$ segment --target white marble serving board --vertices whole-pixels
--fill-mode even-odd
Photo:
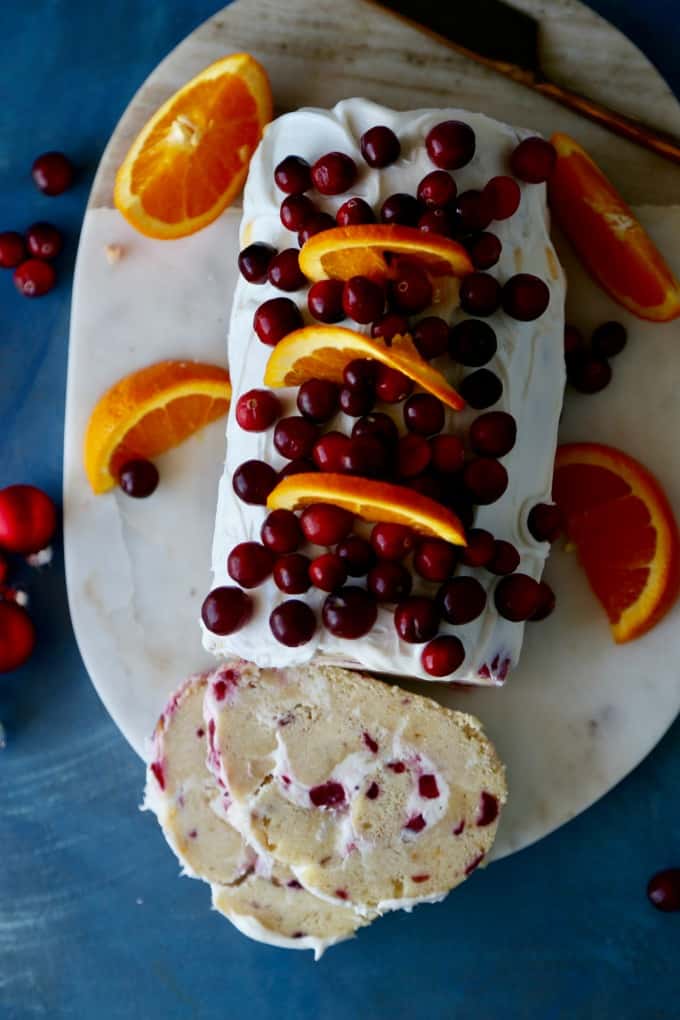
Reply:
[[[97,498],[90,493],[81,464],[82,437],[90,409],[103,390],[124,374],[157,360],[177,356],[224,363],[226,325],[233,286],[239,210],[229,211],[204,232],[175,243],[154,242],[135,233],[110,206],[112,173],[134,130],[166,95],[220,53],[245,48],[262,58],[272,76],[277,103],[286,109],[300,102],[330,104],[345,95],[364,94],[399,107],[455,102],[546,131],[559,127],[577,133],[608,167],[629,197],[659,202],[680,201],[680,176],[656,158],[612,137],[519,87],[504,82],[358,0],[320,0],[310,21],[304,0],[292,0],[283,20],[273,0],[240,0],[200,28],[161,64],[129,107],[102,160],[83,227],[74,291],[68,385],[64,477],[64,528],[69,601],[78,643],[94,684],[117,725],[140,755],[166,696],[184,675],[207,664],[196,622],[202,597],[210,583],[210,550],[216,490],[224,455],[223,423],[217,423],[158,461],[163,482],[151,500],[133,501],[116,492]],[[535,841],[584,809],[633,768],[657,742],[680,708],[678,607],[655,631],[625,648],[614,647],[604,618],[573,556],[556,549],[546,575],[558,592],[558,609],[550,620],[530,628],[521,663],[503,690],[471,691],[428,685],[426,693],[480,715],[508,765],[511,796],[494,852],[497,859]],[[614,385],[595,398],[568,394],[562,425],[562,438],[609,441],[640,457],[661,478],[680,516],[680,455],[673,440],[680,433],[680,325],[648,325],[625,315],[596,289],[562,245],[569,283],[569,316],[584,328],[613,316],[627,322],[630,346],[615,363]],[[653,108],[660,124],[679,129],[680,109],[654,70],[629,42],[574,0],[554,0],[545,11],[539,0],[524,0],[518,5],[542,15],[545,63],[568,83],[615,102],[603,65],[620,66],[619,85],[626,79],[619,106],[633,113]],[[646,209],[640,214],[680,273],[680,209]],[[383,57],[376,58],[349,25],[380,33]],[[569,62],[581,45],[609,57],[589,66]],[[123,258],[111,266],[104,251],[109,243],[123,246]]]

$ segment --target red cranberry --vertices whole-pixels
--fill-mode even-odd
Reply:
[[[466,123],[454,120],[442,122],[431,129],[426,138],[426,146],[429,157],[435,165],[447,170],[453,170],[465,166],[474,156],[476,144],[475,134],[472,128]]]
[[[343,203],[338,210],[336,214],[336,223],[340,226],[344,226],[368,224],[374,223],[376,219],[375,213],[369,204],[363,199],[359,197],[352,197]]]
[[[10,269],[19,265],[26,258],[26,251],[23,237],[18,232],[10,231],[0,232],[0,268]]]
[[[386,522],[376,523],[372,530],[370,541],[377,555],[383,560],[394,561],[402,560],[412,549],[414,545],[414,535],[410,528],[402,524]]]
[[[125,463],[120,470],[118,480],[120,488],[129,496],[136,498],[145,498],[151,495],[158,486],[159,478],[158,468],[151,462],[144,459],[134,459]]]
[[[290,298],[278,297],[266,301],[258,307],[254,316],[253,327],[260,340],[267,345],[274,346],[284,337],[295,330],[302,328],[304,324],[302,316],[298,307]]]
[[[512,317],[520,321],[532,321],[538,318],[544,313],[548,306],[550,298],[550,292],[545,282],[532,274],[520,273],[510,278],[505,284],[502,290],[502,303],[504,311]]]
[[[298,249],[289,248],[276,255],[270,265],[268,273],[269,282],[278,289],[290,292],[301,289],[306,284],[306,279],[299,266],[299,253]]]
[[[540,588],[539,583],[529,576],[521,573],[515,573],[501,579],[496,588],[494,595],[495,605],[500,615],[509,620],[515,622],[525,621],[531,617],[539,607],[540,597]]]
[[[437,799],[440,795],[440,793],[436,778],[433,774],[425,774],[419,777],[418,784],[419,795],[424,799]]]
[[[413,478],[419,475],[428,467],[432,457],[431,449],[427,441],[423,436],[414,433],[403,436],[399,439],[397,455],[397,465],[398,473],[401,478]]]
[[[311,169],[308,162],[299,156],[289,155],[275,167],[274,178],[279,189],[287,194],[298,194],[310,189],[312,185],[311,176]]]
[[[414,196],[404,193],[395,193],[384,200],[380,212],[380,218],[383,223],[416,227],[422,211],[419,201]]]
[[[511,155],[510,164],[514,176],[528,183],[541,183],[547,181],[553,170],[557,156],[556,151],[551,143],[537,136],[527,138],[520,142]]]
[[[647,888],[647,896],[654,907],[665,912],[674,912],[680,910],[680,868],[670,868],[655,874],[649,881]]]
[[[376,436],[362,436],[352,438],[349,448],[343,456],[342,469],[345,473],[369,477],[383,477],[389,464],[389,456],[388,451],[383,440]]]
[[[266,517],[261,529],[261,539],[264,545],[274,553],[283,554],[295,551],[302,542],[303,536],[298,517],[292,511],[284,509],[276,509]]]
[[[439,208],[451,206],[457,196],[457,188],[455,180],[444,170],[435,170],[426,175],[420,182],[417,191],[418,198],[427,208]]]
[[[323,591],[331,592],[344,585],[347,579],[347,571],[342,560],[336,553],[328,552],[315,558],[309,566],[309,576],[313,585]]]
[[[344,434],[337,431],[331,431],[320,437],[315,444],[312,453],[314,462],[321,471],[337,473],[344,470],[343,460],[350,448],[350,438]]]
[[[372,800],[377,799],[380,792],[380,788],[376,782],[372,782],[366,791],[366,798]]]
[[[389,312],[371,324],[371,337],[383,339],[385,344],[389,346],[396,335],[403,335],[409,332],[409,324],[406,316],[393,312]]]
[[[336,414],[339,406],[338,397],[339,390],[337,384],[332,381],[314,378],[303,383],[298,391],[297,402],[298,409],[303,416],[314,423],[324,423]]]
[[[405,425],[409,431],[422,435],[428,436],[440,432],[444,425],[445,416],[444,407],[440,400],[430,393],[417,393],[408,398],[404,405],[403,412]]]
[[[576,327],[566,323],[564,331],[564,347],[565,361],[568,363],[585,355],[586,351],[586,346],[584,337],[580,330]]]
[[[472,567],[482,567],[489,563],[495,551],[495,541],[491,533],[483,529],[469,529],[466,535],[467,545],[461,551],[461,564]]]
[[[479,320],[467,319],[458,323],[452,328],[450,336],[450,352],[452,357],[461,364],[470,367],[479,367],[484,365],[495,355],[497,348],[496,334],[489,324]]]
[[[476,578],[465,576],[459,576],[447,581],[442,585],[437,595],[437,600],[443,617],[450,623],[456,625],[462,625],[472,621],[481,615],[485,608],[487,599],[485,590]]]
[[[494,549],[492,557],[486,565],[487,569],[492,573],[498,575],[508,575],[516,571],[520,563],[520,555],[516,548],[509,542],[502,540],[496,540],[494,544]]]
[[[502,293],[500,284],[496,279],[487,273],[481,272],[475,272],[468,275],[462,280],[460,288],[460,303],[463,310],[471,315],[488,316],[494,313],[500,306]]]
[[[586,356],[582,358],[576,358],[567,365],[567,378],[573,388],[584,394],[595,394],[605,388],[612,379],[612,370],[608,361]]]
[[[598,326],[592,334],[591,343],[591,349],[594,357],[604,359],[613,357],[620,353],[626,345],[627,339],[627,331],[621,323],[614,321],[609,321]]]
[[[542,581],[539,584],[539,599],[538,606],[534,613],[528,618],[533,622],[539,622],[545,619],[554,611],[556,603],[555,595],[551,587],[546,582]]]
[[[395,304],[400,311],[410,314],[415,314],[422,311],[432,304],[433,296],[432,284],[426,271],[419,266],[405,264],[399,268],[396,278],[390,283],[390,293]]]
[[[276,249],[270,245],[262,243],[253,243],[242,250],[238,257],[238,267],[243,278],[251,284],[261,284],[266,283],[269,267],[276,253]]]
[[[458,223],[463,232],[473,232],[484,231],[489,225],[493,217],[493,211],[490,199],[484,192],[472,189],[458,195],[455,205]]]
[[[405,484],[412,490],[437,502],[444,502],[444,484],[441,478],[431,473],[425,473],[417,477],[409,479]]]
[[[336,227],[336,221],[330,214],[321,212],[314,215],[307,219],[298,233],[298,243],[301,248],[312,236],[314,236],[319,233]]]
[[[356,386],[351,388],[347,386],[343,386],[340,391],[339,397],[340,407],[343,412],[349,416],[357,418],[366,414],[371,411],[375,402],[375,391],[373,387],[366,384],[360,387]]]
[[[276,485],[278,481],[277,473],[272,466],[261,460],[251,459],[241,464],[234,473],[232,481],[234,492],[243,502],[253,505],[266,505],[267,497]]]
[[[364,391],[368,388],[374,389],[377,373],[378,363],[370,358],[359,358],[351,361],[343,368],[343,381],[346,387],[351,390]]]
[[[350,512],[340,507],[328,504],[319,503],[311,504],[304,509],[300,518],[300,523],[304,536],[309,542],[323,546],[329,546],[334,545],[343,540],[349,533],[353,525],[354,517]]]
[[[433,468],[443,474],[452,474],[457,472],[463,467],[465,455],[464,445],[461,439],[453,435],[447,434],[432,437],[429,442]]]
[[[360,577],[366,575],[376,562],[376,555],[369,541],[355,535],[350,535],[337,545],[336,552],[350,577]]]
[[[397,403],[409,396],[413,389],[413,382],[405,375],[399,371],[383,364],[378,364],[376,379],[376,395],[379,400],[388,403]]]
[[[282,223],[288,230],[297,232],[301,230],[308,221],[319,212],[318,208],[308,196],[301,194],[289,195],[280,205],[280,218]]]
[[[310,799],[313,805],[317,807],[335,807],[345,802],[345,793],[344,789],[340,783],[329,781],[328,783],[311,788],[309,792]],[[337,894],[344,893],[340,898],[347,899],[347,893],[342,890],[337,890]]]
[[[357,420],[352,429],[352,439],[367,436],[374,436],[382,440],[386,446],[391,447],[396,444],[398,437],[398,430],[392,418],[381,412],[375,412]]]
[[[495,234],[484,231],[477,235],[471,242],[468,247],[469,253],[474,266],[480,270],[486,270],[496,265],[500,257],[502,249],[502,244],[499,238]]]
[[[421,832],[425,828],[427,824],[421,813],[408,820],[404,828],[410,831],[417,833]]]
[[[441,582],[447,579],[454,571],[458,558],[458,553],[455,547],[447,542],[435,538],[421,541],[413,556],[413,566],[417,573],[426,580],[436,582]]]
[[[262,432],[269,428],[279,416],[281,412],[281,404],[277,396],[268,390],[252,389],[241,395],[236,406],[236,420],[240,427],[246,431],[255,432]]]
[[[274,565],[274,580],[278,588],[286,594],[301,594],[306,592],[311,585],[309,574],[310,561],[308,557],[298,552],[292,552],[277,559]]]
[[[516,422],[512,415],[505,412],[497,411],[482,414],[472,423],[469,433],[470,444],[474,452],[481,456],[502,457],[512,450],[516,442],[517,430]]]
[[[36,640],[35,628],[25,608],[17,603],[9,600],[1,600],[0,605],[0,674],[11,672],[25,663],[33,652]]]
[[[306,458],[310,455],[318,434],[316,426],[305,418],[300,416],[290,416],[279,420],[274,431],[274,444],[279,453],[288,459]]]
[[[310,641],[316,629],[316,620],[312,609],[303,601],[296,599],[288,599],[273,610],[269,618],[269,625],[275,639],[285,646],[296,647],[306,644]]]
[[[355,276],[345,282],[342,297],[342,304],[346,316],[362,324],[370,323],[382,315],[385,301],[384,291],[381,285],[365,277]]]
[[[381,561],[369,571],[367,579],[368,591],[380,602],[397,602],[409,595],[412,585],[412,576],[410,572],[403,564],[390,561]]]
[[[31,485],[15,484],[0,490],[0,549],[26,556],[38,552],[48,546],[56,530],[57,520],[55,505],[48,495],[40,489]]]
[[[56,282],[56,274],[52,265],[42,260],[33,258],[23,262],[14,270],[13,279],[16,287],[22,295],[30,298],[42,296],[52,290]]]
[[[498,817],[499,809],[498,798],[484,790],[481,795],[475,822],[478,827],[483,827],[492,823]]]
[[[453,636],[440,636],[435,638],[426,645],[421,655],[421,663],[425,672],[432,676],[441,677],[449,675],[457,670],[463,663],[465,656],[465,650],[460,640]]]
[[[279,479],[301,473],[315,473],[318,469],[316,465],[312,460],[306,458],[298,458],[288,462],[279,472]]]
[[[40,191],[49,196],[59,195],[71,187],[74,177],[74,169],[73,165],[67,156],[59,152],[47,152],[36,158],[32,166],[32,175],[34,182]]]
[[[489,370],[482,368],[466,376],[459,387],[459,392],[471,408],[481,410],[491,406],[499,401],[503,391],[503,384],[499,377]]]
[[[227,567],[230,577],[242,587],[247,589],[259,586],[271,574],[274,558],[271,550],[257,542],[250,541],[240,543],[232,549],[228,556]]]
[[[401,150],[399,139],[391,129],[385,126],[376,126],[365,132],[361,137],[360,144],[362,155],[368,165],[374,168],[383,168],[395,162],[399,157]]]
[[[484,192],[490,203],[494,220],[503,220],[512,216],[518,209],[521,197],[521,191],[519,186],[513,178],[508,176],[496,176],[489,181],[484,188]]]
[[[210,592],[203,602],[201,612],[203,623],[209,631],[221,636],[226,636],[240,629],[250,620],[253,610],[253,604],[251,598],[238,587],[230,586],[221,586]]]
[[[428,234],[433,233],[445,237],[452,238],[456,232],[456,227],[453,216],[445,209],[441,208],[435,208],[428,210],[420,216],[417,225],[420,231]]]
[[[463,480],[465,487],[472,497],[475,503],[482,505],[488,505],[497,501],[507,489],[508,481],[507,471],[499,461],[489,458],[482,458],[468,462],[463,471]]]
[[[418,321],[413,330],[413,340],[416,347],[423,358],[430,360],[447,352],[449,343],[449,327],[445,320],[437,316],[428,316]]]
[[[59,230],[51,224],[46,222],[38,222],[30,226],[26,233],[26,241],[29,253],[35,258],[49,261],[57,257],[63,248],[63,236]]]
[[[555,542],[562,532],[564,527],[563,514],[555,504],[538,503],[532,508],[528,516],[528,528],[533,537],[538,541]]]
[[[329,631],[336,636],[347,639],[356,639],[368,633],[374,625],[377,615],[377,607],[374,599],[370,593],[360,588],[352,586],[346,586],[328,595],[323,605],[322,616],[324,624]]]
[[[399,603],[395,610],[394,619],[395,627],[400,638],[408,643],[421,643],[429,640],[436,635],[439,624],[439,612],[434,602],[430,599],[420,596],[410,596]]]
[[[314,163],[311,172],[312,181],[317,191],[324,195],[335,195],[346,191],[353,186],[357,177],[357,167],[353,160],[345,153],[337,152],[332,152],[323,156]]]

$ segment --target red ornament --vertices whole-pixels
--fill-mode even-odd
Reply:
[[[54,503],[42,490],[30,485],[13,485],[0,490],[0,547],[15,553],[26,555],[38,552],[48,546],[54,535],[57,521]]]
[[[0,673],[6,673],[16,669],[24,663],[30,656],[35,645],[35,631],[32,621],[24,608],[15,602],[2,600],[0,604]]]

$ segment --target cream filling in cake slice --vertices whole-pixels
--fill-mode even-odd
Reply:
[[[539,580],[549,546],[532,538],[526,521],[536,503],[550,502],[551,478],[565,377],[563,346],[565,281],[550,238],[545,185],[521,184],[521,204],[514,215],[488,227],[503,242],[500,260],[488,271],[502,284],[519,271],[539,276],[549,286],[550,302],[544,314],[534,321],[521,322],[499,310],[484,320],[495,330],[499,346],[486,367],[502,380],[503,394],[491,410],[509,412],[517,423],[517,441],[510,453],[501,458],[510,478],[506,491],[494,504],[476,507],[473,524],[514,545],[521,555],[520,572]],[[475,113],[452,109],[396,112],[362,99],[348,99],[330,110],[300,109],[271,123],[252,161],[245,191],[241,245],[264,241],[280,250],[297,246],[296,235],[283,228],[278,211],[285,196],[274,183],[274,167],[289,154],[299,155],[311,163],[332,150],[350,155],[360,170],[354,187],[344,194],[325,197],[311,190],[308,194],[322,210],[333,214],[350,195],[362,196],[378,213],[383,200],[393,193],[416,194],[419,181],[435,168],[426,151],[425,138],[432,127],[447,119],[465,121],[476,133],[476,152],[470,163],[452,172],[459,192],[482,188],[490,178],[508,173],[509,155],[521,139],[531,134]],[[271,349],[260,341],[253,330],[253,316],[259,305],[273,297],[291,297],[299,306],[306,324],[313,321],[306,307],[307,287],[289,295],[268,284],[254,285],[240,279],[235,293],[228,344],[233,399],[228,421],[226,463],[219,489],[213,548],[214,587],[234,584],[227,571],[227,556],[236,543],[259,540],[266,507],[244,503],[235,493],[231,482],[235,469],[246,460],[264,460],[280,471],[287,462],[273,446],[273,427],[264,432],[247,432],[238,426],[234,411],[240,394],[263,385],[263,375]],[[238,655],[263,667],[297,665],[318,657],[329,663],[358,666],[390,675],[433,679],[420,663],[423,645],[404,642],[394,628],[394,605],[380,604],[374,627],[357,641],[334,636],[320,622],[325,593],[313,588],[297,597],[312,606],[318,621],[314,636],[306,643],[292,648],[276,641],[268,624],[271,611],[287,598],[270,577],[251,593],[256,608],[248,624],[226,637],[204,630],[204,646],[218,656]],[[525,624],[503,619],[494,606],[494,590],[499,579],[488,571],[461,566],[458,575],[474,574],[487,593],[486,609],[475,619],[459,626],[443,621],[439,633],[456,635],[464,644],[465,661],[445,679],[471,684],[501,684],[520,655]],[[359,141],[363,132],[376,125],[387,125],[398,135],[401,157],[385,169],[370,169],[362,158]],[[468,317],[458,308],[453,286],[447,301],[421,313],[443,316],[453,325]],[[461,412],[447,411],[445,429],[463,436],[478,413],[469,408]],[[285,415],[296,414],[296,389],[277,390]],[[413,575],[413,594],[435,595],[438,586]],[[350,432],[355,420],[341,413],[324,428]],[[401,404],[375,406],[391,415],[404,433]],[[475,370],[449,364],[452,382]],[[371,329],[348,320],[339,324],[367,333]],[[316,546],[299,550],[313,556],[325,551]],[[347,583],[365,586],[365,578],[352,579]]]

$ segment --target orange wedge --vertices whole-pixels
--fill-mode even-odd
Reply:
[[[273,388],[298,385],[310,378],[320,378],[342,383],[344,366],[356,358],[371,358],[401,372],[422,388],[438,397],[444,404],[455,410],[465,408],[465,401],[447,381],[445,377],[421,356],[408,335],[394,337],[389,347],[358,332],[341,326],[312,325],[294,331],[283,338],[272,351],[265,370],[264,384]]]
[[[272,491],[267,500],[268,509],[298,509],[316,502],[330,503],[345,509],[369,522],[385,522],[405,524],[421,534],[437,537],[456,545],[465,546],[466,542],[463,525],[454,513],[437,502],[417,492],[395,484],[369,480],[364,477],[329,473],[301,473],[283,478]]]
[[[356,275],[384,278],[391,276],[389,256],[399,256],[420,262],[431,276],[463,276],[472,272],[474,267],[466,250],[458,242],[433,234],[425,234],[416,228],[389,224],[370,224],[332,228],[314,235],[303,245],[299,259],[300,269],[310,280],[316,281],[331,277],[346,280]]]
[[[562,445],[557,452],[552,496],[564,514],[568,537],[575,545],[592,589],[608,614],[615,642],[625,643],[649,631],[667,612],[677,597],[680,586],[680,535],[668,499],[655,478],[637,461],[615,448],[592,443]]]
[[[110,490],[116,483],[118,472],[126,461],[136,458],[151,459],[177,445],[205,425],[226,414],[231,396],[231,388],[228,373],[219,366],[183,361],[163,361],[144,368],[121,379],[99,399],[91,415],[84,440],[84,463],[86,474],[94,492],[98,494]]]
[[[133,143],[117,174],[114,192],[115,205],[132,226],[149,237],[171,239],[194,233],[213,221],[241,190],[251,157],[272,114],[272,97],[268,77],[262,66],[249,54],[239,53],[222,58],[209,66],[166,101],[145,125]]]

